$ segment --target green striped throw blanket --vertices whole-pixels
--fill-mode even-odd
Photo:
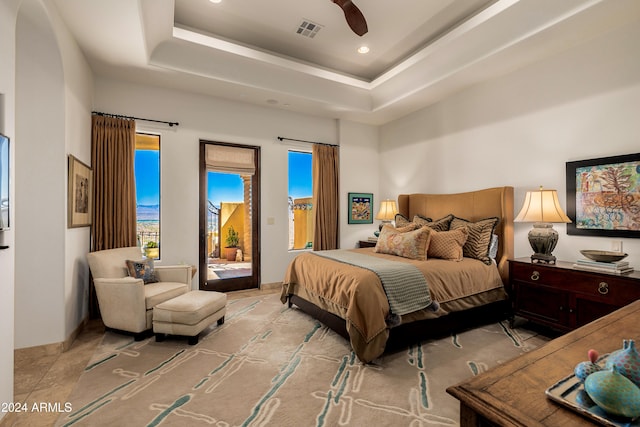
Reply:
[[[432,303],[429,288],[424,276],[419,269],[410,264],[379,258],[347,250],[338,250],[312,252],[316,255],[372,271],[379,277],[387,297],[392,315],[403,315],[429,307]]]

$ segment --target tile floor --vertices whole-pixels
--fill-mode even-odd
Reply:
[[[14,354],[14,402],[21,406],[26,404],[27,412],[8,412],[0,421],[0,427],[17,426],[44,427],[53,426],[60,414],[56,405],[63,411],[67,396],[69,396],[96,348],[101,341],[104,333],[104,327],[100,320],[91,320],[74,341],[68,351],[61,353],[59,345],[42,346],[24,349],[16,350]],[[270,284],[265,286],[260,290],[250,290],[231,292],[227,293],[229,299],[234,299],[270,293],[278,293],[280,289],[278,284]],[[49,406],[48,410],[43,408],[40,412],[34,409],[34,403],[37,409],[41,403]]]

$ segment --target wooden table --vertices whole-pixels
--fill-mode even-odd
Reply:
[[[459,384],[448,388],[447,392],[460,400],[460,426],[563,426],[598,425],[592,421],[548,399],[544,391],[561,379],[571,374],[576,364],[587,359],[587,351],[592,348],[603,354],[622,348],[623,339],[634,339],[640,342],[640,299],[633,303],[597,320],[558,338],[531,352],[523,355]]]

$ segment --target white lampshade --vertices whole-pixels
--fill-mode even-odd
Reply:
[[[571,221],[564,212],[560,204],[556,190],[546,190],[541,188],[537,191],[527,191],[524,203],[520,212],[514,220],[517,222],[532,222],[555,223],[570,223]]]
[[[381,202],[380,208],[377,215],[376,215],[375,219],[385,221],[391,221],[395,219],[395,215],[398,213],[397,206],[395,200],[390,199],[386,199]]]

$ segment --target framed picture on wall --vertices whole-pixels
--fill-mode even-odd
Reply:
[[[567,214],[572,221],[567,227],[567,234],[574,235],[581,235],[640,238],[640,153],[568,162],[566,162]]]
[[[373,224],[373,193],[348,193],[348,224]]]
[[[68,228],[82,227],[91,225],[92,209],[92,170],[85,164],[80,161],[72,155],[68,155],[68,211],[67,215],[68,221]]]

